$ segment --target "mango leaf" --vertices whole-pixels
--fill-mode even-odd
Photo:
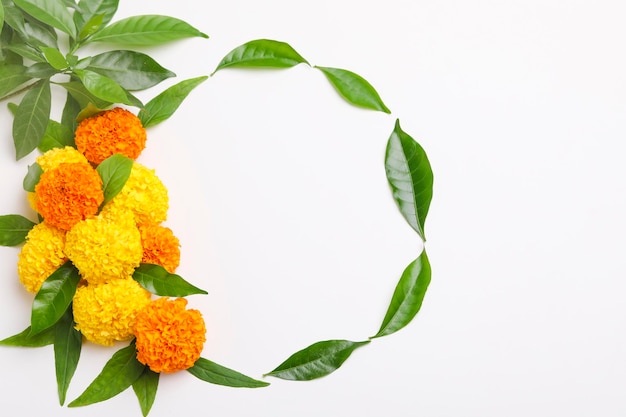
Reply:
[[[256,388],[269,386],[269,383],[262,381],[256,380],[231,369],[225,367],[203,358],[199,358],[193,366],[187,370],[189,373],[206,382],[224,386],[244,388]]]
[[[138,400],[144,417],[147,416],[155,400],[158,387],[159,378],[160,374],[152,371],[147,365],[140,377],[132,384],[133,391],[134,391]]]
[[[5,15],[4,11],[4,7],[0,1],[0,31],[2,30],[4,23],[4,15]]]
[[[13,137],[17,161],[27,155],[35,149],[39,143],[45,132],[50,115],[51,105],[51,95],[50,84],[46,81],[42,81],[33,86],[23,97],[20,104],[17,109],[13,122]]]
[[[70,133],[72,137],[71,141],[72,147],[74,144],[74,135],[73,133],[77,127],[77,123],[76,119],[81,110],[81,107],[77,100],[68,92],[66,96],[66,101],[62,111],[61,123]]]
[[[74,146],[74,138],[73,129],[71,130],[66,126],[53,120],[49,120],[44,136],[38,146],[38,148],[42,153],[54,148],[62,148],[68,146]]]
[[[95,15],[88,21],[84,25],[80,30],[78,36],[79,41],[82,41],[97,32],[103,26],[103,22],[104,16],[102,15]],[[81,14],[75,14],[76,16]]]
[[[120,50],[106,52],[92,57],[88,69],[103,75],[117,82],[124,88],[131,91],[139,90],[143,90],[153,86],[168,78],[176,76],[174,73],[164,68],[153,59],[147,55],[139,52]]]
[[[4,65],[0,67],[0,98],[10,93],[30,79],[31,78],[25,75],[26,67],[19,65]]]
[[[425,241],[424,224],[432,198],[433,188],[433,173],[425,151],[418,143],[401,129],[399,120],[397,120],[393,131],[388,141],[385,160],[386,175],[392,191],[393,196],[403,216],[420,237]]]
[[[85,119],[93,116],[102,112],[104,110],[95,106],[91,103],[89,103],[85,108],[80,111],[75,120],[79,123]]]
[[[0,246],[16,246],[24,243],[28,233],[36,224],[21,215],[13,214],[10,215],[4,215],[0,216]]]
[[[99,99],[113,103],[119,103],[133,105],[133,101],[129,99],[127,92],[116,82],[107,77],[93,71],[87,70],[75,70],[74,72],[82,82],[86,90]]]
[[[112,200],[123,188],[130,175],[133,164],[133,160],[121,154],[114,154],[109,157],[100,163],[96,169],[103,182],[104,200],[102,204],[105,204]]]
[[[33,335],[31,331],[31,327],[29,325],[25,330],[18,334],[11,336],[0,341],[0,345],[6,346],[25,347],[41,347],[50,345],[54,343],[56,330],[54,326],[37,334]]]
[[[396,332],[410,323],[420,309],[426,292],[431,279],[431,268],[425,249],[421,255],[406,268],[401,277],[397,285],[391,300],[388,310],[377,334],[371,338],[376,338],[389,335]]]
[[[182,81],[168,88],[145,104],[145,108],[140,110],[138,116],[144,127],[154,126],[171,117],[191,91],[209,77],[204,76]]]
[[[319,69],[343,98],[350,103],[356,106],[368,109],[389,113],[391,112],[384,103],[377,92],[371,84],[358,74],[347,70],[337,68],[314,66]]]
[[[120,20],[110,25],[95,33],[87,42],[103,42],[128,45],[143,46],[152,46],[159,45],[176,40],[191,37],[199,37],[208,38],[208,36],[185,22],[173,17],[157,15],[142,15],[140,16],[134,16]]]
[[[70,261],[62,265],[44,281],[40,289],[35,296],[32,306],[31,319],[31,330],[34,335],[55,325],[67,310],[71,303],[77,287],[80,277],[78,271]]]
[[[146,366],[140,363],[136,358],[136,349],[134,339],[130,345],[117,351],[105,365],[101,372],[79,397],[68,404],[68,407],[77,407],[84,406],[107,400],[122,392],[132,385],[142,374]]]
[[[7,49],[19,55],[24,58],[29,59],[35,62],[46,62],[46,60],[42,53],[38,50],[27,44],[23,43],[15,43],[15,42],[7,46]]]
[[[28,172],[23,181],[23,187],[25,191],[31,192],[35,192],[35,187],[39,181],[40,177],[43,172],[42,167],[36,162],[29,166],[28,167]]]
[[[64,32],[74,38],[76,37],[76,28],[72,18],[72,15],[62,3],[57,1],[43,0],[14,0],[14,3],[23,10],[38,20]]]
[[[25,26],[24,15],[22,11],[13,4],[3,2],[4,12],[4,22],[17,33],[25,37]]]
[[[207,292],[190,284],[178,275],[169,273],[166,269],[159,265],[149,264],[144,263],[134,270],[133,279],[139,283],[143,288],[156,295],[162,296],[179,297],[183,297],[195,294],[208,294]]]
[[[29,19],[24,22],[24,33],[23,37],[27,40],[27,42],[33,46],[42,47],[58,47],[58,39],[57,34],[53,28],[45,24],[32,19]]]
[[[77,81],[72,81],[64,83],[57,84],[66,89],[71,96],[76,100],[80,108],[86,108],[90,103],[97,107],[101,109],[105,109],[111,106],[113,102],[102,99],[96,96],[89,92],[81,82]]]
[[[58,393],[60,405],[64,404],[69,385],[77,367],[79,361],[82,345],[82,336],[80,331],[76,330],[71,307],[70,305],[55,327],[54,351],[55,357],[55,364]]]
[[[31,78],[48,79],[56,74],[61,72],[52,66],[47,62],[39,62],[31,65],[27,68],[25,74]]]
[[[54,48],[46,47],[42,47],[41,49],[48,63],[54,68],[58,70],[62,70],[68,68],[69,65],[62,53],[58,49]]]
[[[234,49],[223,58],[214,71],[213,74],[222,69],[231,67],[238,68],[289,68],[301,63],[309,64],[306,60],[287,43],[273,40],[263,39],[248,42]]]
[[[77,5],[81,13],[74,13],[73,17],[77,28],[84,29],[88,22],[93,20],[96,16],[101,16],[101,26],[108,24],[114,16],[118,8],[119,0],[80,0]]]
[[[354,350],[369,343],[369,341],[357,342],[345,340],[329,340],[316,343],[308,347],[293,354],[285,361],[272,371],[263,376],[272,376],[283,379],[299,381],[312,380],[325,376],[333,372],[341,366],[348,358]]]

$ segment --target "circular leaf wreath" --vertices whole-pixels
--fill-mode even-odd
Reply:
[[[0,2],[0,101],[21,96],[19,104],[9,103],[14,119],[12,131],[17,161],[37,149],[43,153],[67,147],[76,148],[75,136],[79,123],[123,106],[138,109],[137,118],[144,129],[161,123],[173,114],[192,90],[210,77],[204,76],[185,80],[166,89],[145,104],[133,95],[131,91],[146,90],[175,75],[147,55],[131,50],[111,50],[95,56],[81,58],[75,54],[83,46],[99,42],[117,45],[156,46],[178,39],[207,36],[185,22],[172,17],[156,15],[134,16],[111,23],[119,1],[82,0],[78,1],[14,0]],[[59,399],[62,406],[80,356],[83,337],[76,323],[76,306],[71,306],[84,274],[79,265],[77,256],[61,264],[35,288],[30,326],[20,333],[0,341],[0,345],[31,347],[54,345]],[[338,369],[355,350],[380,337],[391,335],[407,325],[419,311],[431,277],[431,270],[426,252],[423,248],[421,254],[407,266],[400,278],[378,331],[365,341],[327,340],[315,343],[295,353],[264,376],[301,381],[323,377]],[[386,146],[385,171],[392,194],[402,215],[424,243],[424,224],[432,197],[433,173],[424,149],[404,131],[397,119]],[[148,414],[154,401],[161,369],[138,358],[139,335],[133,335],[129,345],[115,352],[102,371],[79,397],[68,403],[69,408],[105,401],[132,386],[144,416]],[[288,68],[301,64],[312,65],[287,43],[259,38],[234,49],[223,58],[211,75],[230,68]],[[141,151],[128,153],[126,143],[120,153],[113,151],[96,161],[90,159],[101,185],[97,191],[103,195],[93,212],[80,214],[86,219],[96,214],[123,191],[130,179],[135,159]],[[157,262],[143,262],[132,267],[132,279],[152,295],[182,299],[191,294],[207,294]],[[371,84],[359,75],[346,69],[311,66],[322,73],[343,99],[355,106],[370,110],[391,113]],[[193,362],[180,368],[205,381],[226,386],[255,388],[270,385],[201,357],[193,357]],[[0,216],[0,246],[22,246],[37,224],[24,216],[14,214]],[[48,168],[35,163],[29,167],[24,182],[24,190],[33,196]],[[65,90],[67,97],[60,122],[51,120],[52,86]],[[57,38],[58,32],[66,35],[70,51],[62,52]],[[49,222],[53,214],[37,209],[40,222]],[[204,341],[204,322],[200,338]]]

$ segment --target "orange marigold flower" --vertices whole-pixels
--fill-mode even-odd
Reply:
[[[153,301],[137,314],[134,330],[136,339],[137,357],[138,361],[149,366],[152,371],[157,372],[170,373],[191,368],[200,357],[206,337],[206,330],[204,321],[201,314],[198,310],[186,310],[187,300],[183,298],[171,300],[166,297],[162,297]]]
[[[171,229],[160,225],[149,224],[139,226],[143,251],[142,263],[156,264],[162,266],[170,273],[174,273],[180,262],[180,244],[179,240],[173,233]]]
[[[36,209],[49,224],[62,230],[67,231],[80,221],[95,215],[104,199],[102,188],[102,181],[96,170],[87,163],[61,163],[55,168],[44,172],[35,188],[36,200]]]
[[[132,159],[136,159],[145,147],[147,137],[145,129],[137,116],[125,109],[118,107],[103,112],[83,120],[78,126],[75,133],[75,142],[78,150],[91,162],[97,165],[110,156],[117,153],[122,154]]]

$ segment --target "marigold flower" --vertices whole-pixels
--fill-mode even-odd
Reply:
[[[122,154],[132,159],[136,159],[145,147],[147,137],[145,129],[137,116],[125,109],[118,107],[103,112],[83,120],[78,126],[75,133],[75,141],[78,151],[84,154],[89,161],[97,165],[110,156],[117,153]]]
[[[152,295],[131,278],[117,279],[98,285],[79,286],[73,300],[73,312],[77,330],[81,331],[87,340],[101,345],[110,346],[116,341],[129,340],[133,335],[133,329],[138,312],[150,303]]]
[[[206,337],[206,330],[204,321],[201,314],[198,310],[186,310],[187,300],[183,298],[178,298],[173,300],[163,297],[153,301],[138,313],[134,329],[136,339],[137,357],[138,361],[149,366],[152,371],[157,372],[169,373],[190,368],[200,357]]]
[[[143,251],[141,244],[141,236],[131,214],[120,213],[116,216],[101,214],[95,217],[80,222],[67,233],[66,240],[65,253],[74,264],[84,279],[91,284],[103,283],[113,279],[125,278],[131,275],[141,262]]]
[[[44,221],[34,226],[27,235],[26,242],[23,246],[18,256],[18,263],[17,267],[19,279],[28,292],[34,293],[38,292],[43,282],[60,266],[68,260],[64,253],[65,239],[65,232],[51,226]]]
[[[135,215],[135,219],[138,224],[150,223],[154,224],[158,224],[166,220],[169,206],[169,201],[167,189],[156,175],[155,171],[135,162],[133,165],[130,176],[127,181],[122,190],[103,208],[102,212],[115,212],[130,211]]]
[[[88,163],[86,157],[75,148],[70,146],[67,146],[63,148],[54,148],[37,157],[36,162],[41,167],[44,172],[48,171],[57,167],[62,163]]]
[[[179,240],[173,233],[171,229],[160,225],[148,224],[144,224],[139,227],[143,249],[142,263],[156,264],[162,266],[169,272],[173,274],[180,263],[180,244]]]
[[[39,182],[35,187],[36,201],[36,209],[49,224],[62,230],[67,231],[80,221],[95,215],[104,199],[102,188],[102,181],[96,170],[86,163],[60,163],[57,167],[44,172],[41,176]]]

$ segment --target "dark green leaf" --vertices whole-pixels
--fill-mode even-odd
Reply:
[[[7,104],[8,111],[9,110],[14,117],[17,112],[18,106],[18,105],[14,103],[11,102]]]
[[[25,26],[24,16],[23,12],[14,5],[9,3],[10,4],[4,4],[4,19],[6,24],[18,33],[25,36]]]
[[[58,41],[56,32],[49,26],[31,19],[31,20],[24,22],[24,28],[25,32],[24,37],[32,46],[45,47],[57,47],[57,41]]]
[[[42,167],[36,162],[29,166],[28,167],[28,172],[23,181],[23,187],[25,191],[31,192],[35,192],[35,187],[39,181],[40,177],[43,172]]]
[[[69,404],[68,407],[77,407],[84,406],[107,400],[122,392],[132,385],[142,374],[145,368],[136,358],[136,350],[134,340],[130,345],[117,351],[105,365],[100,373],[81,395]]]
[[[4,65],[0,67],[0,98],[14,91],[20,86],[30,79],[25,73],[26,69],[23,65]]]
[[[112,200],[123,188],[130,175],[133,164],[133,160],[121,154],[114,154],[109,157],[100,163],[96,169],[103,182],[104,200],[102,204],[105,204]]]
[[[288,44],[283,42],[265,39],[261,39],[248,42],[234,49],[223,58],[213,73],[219,70],[230,67],[238,68],[289,68],[301,63],[309,64],[306,60]]]
[[[43,0],[13,0],[16,5],[38,20],[62,31],[74,38],[76,37],[76,29],[72,17],[72,15],[62,3],[57,1]]]
[[[183,21],[169,16],[153,15],[142,15],[129,17],[113,23],[94,34],[88,41],[91,42],[103,42],[128,45],[145,46],[149,46],[160,45],[175,40],[192,37],[199,37],[208,38],[207,35]]]
[[[61,266],[44,281],[33,301],[31,317],[31,331],[35,334],[47,329],[57,323],[71,304],[74,295],[80,278],[78,271],[69,260]]]
[[[319,69],[343,98],[350,103],[356,106],[387,113],[391,112],[384,103],[377,92],[371,84],[359,75],[347,70],[335,68],[315,66]]]
[[[91,103],[96,107],[100,109],[105,109],[111,106],[112,102],[101,99],[90,93],[81,82],[77,81],[72,81],[64,83],[59,83],[62,87],[66,89],[70,94],[78,103],[80,108],[85,108]]]
[[[46,60],[41,52],[35,48],[27,44],[23,43],[11,43],[13,44],[7,45],[7,49],[23,57],[24,58],[29,59],[35,62],[41,63],[42,62],[46,62]]]
[[[63,55],[59,50],[55,48],[45,47],[40,47],[48,63],[53,67],[58,70],[63,70],[69,67],[68,63]]]
[[[396,332],[410,323],[420,309],[426,292],[431,279],[431,268],[425,250],[424,250],[419,258],[412,262],[404,271],[397,285],[391,300],[388,310],[377,334],[371,338],[374,338],[389,335]]]
[[[50,345],[54,343],[56,328],[52,327],[37,334],[33,335],[31,331],[31,327],[30,326],[20,333],[2,340],[0,340],[0,345],[6,346],[25,347],[41,347]]]
[[[81,29],[87,26],[87,23],[97,16],[102,16],[102,26],[103,26],[109,23],[117,11],[119,0],[80,0],[77,7],[82,11],[74,14],[74,19],[77,28]]]
[[[68,146],[74,146],[74,132],[64,125],[53,120],[50,120],[46,129],[46,131],[38,147],[38,148],[42,153],[54,148],[62,148]]]
[[[32,152],[38,145],[45,132],[50,115],[51,105],[51,95],[50,84],[45,81],[39,83],[29,90],[22,99],[14,118],[13,123],[13,137],[16,153],[16,159],[18,160]]]
[[[54,349],[56,374],[58,393],[60,405],[65,403],[66,394],[79,361],[82,345],[82,336],[80,332],[76,330],[71,307],[69,307],[59,321],[55,327]]]
[[[28,233],[36,224],[21,215],[13,214],[11,215],[4,215],[0,216],[0,246],[16,246],[24,243]]]
[[[132,91],[137,90],[143,90],[153,86],[168,78],[176,76],[175,74],[161,66],[149,56],[142,53],[132,51],[118,50],[103,53],[92,57],[88,69],[99,73],[112,79],[128,90]]]
[[[266,382],[257,380],[203,358],[199,358],[196,362],[193,367],[189,368],[188,372],[202,380],[210,383],[224,386],[244,388],[254,388],[265,387],[271,384]]]
[[[346,340],[329,340],[316,343],[291,355],[288,359],[272,371],[264,376],[272,376],[283,379],[299,381],[312,380],[328,375],[338,369],[348,358],[354,350],[369,343],[369,341],[358,342],[354,342]]]
[[[138,400],[144,417],[148,415],[156,397],[159,379],[160,374],[152,371],[147,365],[140,377],[132,384],[133,391],[134,391]]]
[[[73,133],[77,127],[77,123],[76,119],[81,110],[81,107],[77,100],[68,92],[67,95],[65,104],[62,112],[61,123],[64,127],[65,126],[70,133],[72,137],[71,142],[74,143]]]
[[[27,68],[25,74],[31,78],[47,79],[60,72],[45,61],[40,63],[35,63]]]
[[[118,103],[132,105],[125,90],[116,82],[107,77],[93,71],[87,70],[76,70],[75,73],[81,80],[86,90],[102,100],[114,103]]]
[[[209,77],[204,76],[182,81],[170,87],[148,102],[145,107],[139,112],[138,116],[144,127],[154,126],[171,117],[191,91]]]
[[[386,174],[395,200],[403,216],[420,237],[425,241],[424,224],[432,198],[433,188],[433,173],[425,151],[418,143],[400,128],[399,120],[397,120],[393,132],[388,141],[385,159]]]
[[[133,279],[139,283],[144,288],[154,294],[159,296],[182,297],[195,294],[207,294],[207,292],[192,285],[178,275],[169,273],[166,269],[159,265],[147,264],[141,264],[133,274]]]

